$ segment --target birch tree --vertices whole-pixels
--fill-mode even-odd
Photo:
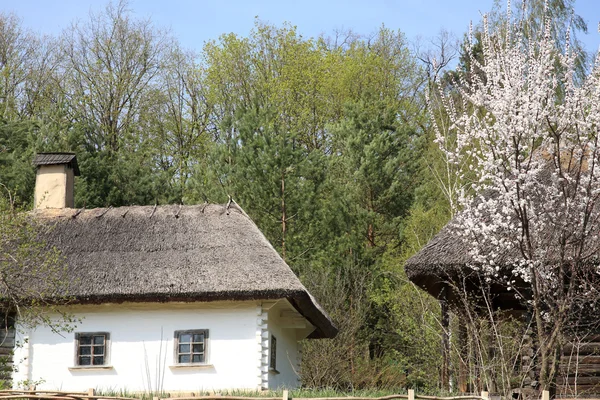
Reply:
[[[582,80],[577,77],[578,52],[570,45],[568,28],[565,43],[551,33],[557,23],[547,12],[539,38],[528,35],[527,16],[516,19],[510,16],[510,2],[505,25],[490,29],[484,16],[482,38],[483,60],[471,59],[471,68],[481,72],[472,75],[472,81],[463,81],[457,97],[441,94],[446,111],[451,121],[450,132],[456,139],[452,146],[447,145],[445,135],[438,131],[437,140],[450,163],[459,164],[467,158],[475,177],[458,194],[458,205],[461,210],[456,216],[454,229],[471,245],[470,254],[472,262],[469,266],[484,275],[487,280],[502,283],[517,296],[532,317],[541,389],[554,390],[563,346],[568,336],[591,327],[581,323],[581,315],[590,315],[598,306],[600,285],[598,274],[600,270],[598,233],[600,213],[600,175],[598,164],[600,160],[600,61],[598,57]]]

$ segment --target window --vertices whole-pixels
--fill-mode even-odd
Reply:
[[[207,348],[208,330],[187,330],[183,331],[175,331],[175,362],[178,364],[205,364],[207,361]]]
[[[75,333],[76,349],[76,366],[103,366],[107,364],[108,358],[108,353],[109,333],[103,332],[98,332],[94,333]]]
[[[270,348],[270,352],[269,369],[273,371],[277,371],[276,366],[276,361],[277,341],[275,335],[271,335]]]

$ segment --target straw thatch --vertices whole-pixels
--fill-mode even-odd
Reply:
[[[480,306],[486,306],[486,301],[479,296],[484,292],[488,294],[493,308],[501,308],[505,310],[522,310],[525,306],[523,302],[529,295],[530,288],[520,277],[512,275],[503,268],[499,271],[511,277],[514,286],[523,297],[516,296],[515,290],[510,290],[506,284],[496,278],[489,279],[490,277],[476,268],[471,268],[477,265],[470,253],[473,245],[457,233],[456,223],[453,219],[417,253],[406,261],[405,270],[409,279],[434,297],[447,300],[455,306],[462,306],[461,295],[468,294],[474,297],[470,299]],[[509,266],[519,259],[519,255],[513,250],[506,249],[504,254],[497,255],[496,260],[502,266]]]
[[[408,278],[418,286],[422,287],[435,297],[439,295],[446,281],[454,281],[458,275],[466,270],[466,265],[473,262],[469,254],[470,249],[470,245],[451,228],[452,222],[445,227],[435,236],[416,254],[406,261],[405,268]]]
[[[480,283],[485,280],[481,273],[467,266],[477,265],[470,253],[474,245],[458,233],[462,230],[456,216],[416,254],[406,261],[405,270],[409,279],[435,297],[439,297],[442,292],[443,288],[458,281],[471,292],[480,291],[481,287]],[[515,298],[514,292],[507,291],[506,285],[495,282],[491,282],[488,289],[495,298],[496,303],[504,308],[510,308],[517,309],[522,307],[521,301]],[[551,161],[551,157],[546,150],[540,149],[534,157],[540,157],[548,162],[546,166],[537,174],[538,186],[542,188],[556,185],[553,181],[554,165]],[[501,268],[501,272],[508,272],[502,267],[509,267],[521,260],[521,255],[516,248],[506,248],[503,253],[495,255],[495,261]],[[572,160],[569,153],[564,153],[561,161],[566,164],[562,166],[564,172],[575,175],[588,170],[587,161],[580,163],[576,160]],[[545,239],[547,262],[553,262],[558,259],[558,253],[562,250],[554,245],[560,241],[551,240],[553,232],[548,231],[542,233]],[[517,283],[522,294],[527,295],[529,285],[524,285],[519,277],[511,276]],[[489,254],[492,250],[492,244],[483,244],[480,254]],[[494,190],[486,190],[483,194],[483,198],[492,198],[498,195]],[[590,247],[600,248],[600,243],[595,243],[588,239]],[[473,201],[476,206],[481,199],[474,197]]]
[[[450,223],[435,236],[417,253],[406,261],[405,268],[406,272],[409,278],[414,282],[420,282],[433,276],[440,277],[449,277],[472,261],[469,254],[470,246],[464,239],[451,230]]]
[[[310,337],[335,337],[337,329],[327,315],[246,214],[234,203],[229,207],[220,205],[194,206],[139,206],[86,210],[67,209],[34,211],[33,215],[47,226],[41,237],[50,246],[56,246],[65,258],[72,281],[70,292],[78,302],[85,303],[136,301],[193,301],[286,299],[317,328]]]

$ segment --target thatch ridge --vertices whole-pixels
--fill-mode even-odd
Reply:
[[[187,206],[135,206],[84,210],[68,209],[32,211],[32,215],[46,227],[41,234],[41,239],[60,250],[65,258],[71,279],[70,293],[78,303],[96,303],[138,301],[194,301],[287,299],[317,328],[311,337],[334,337],[337,330],[330,319],[252,221],[239,206],[232,202],[229,207],[215,204]]]

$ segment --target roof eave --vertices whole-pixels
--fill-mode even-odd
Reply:
[[[334,338],[339,331],[326,313],[322,311],[306,291],[294,291],[290,292],[274,291],[248,291],[246,292],[194,293],[160,293],[126,294],[86,295],[75,295],[68,301],[68,305],[81,304],[93,304],[135,302],[155,302],[159,303],[174,302],[197,302],[230,301],[263,300],[287,299],[293,307],[309,321],[316,328],[307,338]]]
[[[328,315],[318,307],[313,298],[306,291],[296,292],[295,296],[288,297],[288,301],[316,328],[308,337],[310,339],[333,338],[337,335],[338,329]]]

